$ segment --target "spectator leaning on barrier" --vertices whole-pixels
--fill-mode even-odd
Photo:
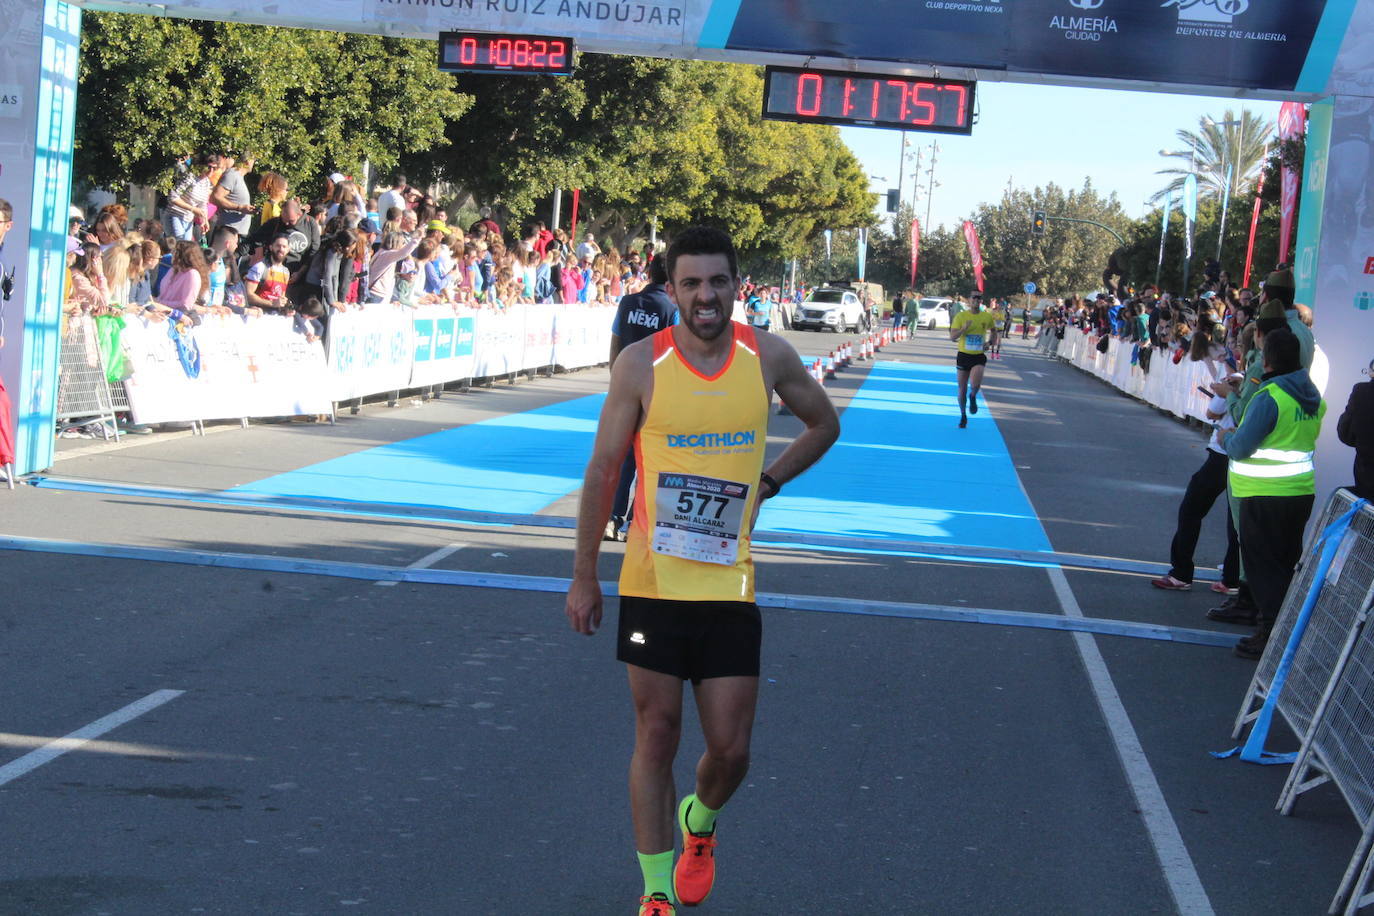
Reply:
[[[383,236],[381,249],[372,256],[369,272],[370,283],[365,301],[369,303],[388,303],[393,301],[396,285],[396,271],[399,264],[411,255],[419,243],[419,239],[408,239],[402,234],[393,232]]]
[[[83,245],[76,238],[67,237],[67,265],[64,304],[64,311],[68,314],[96,311],[104,307],[107,300],[102,288],[103,276],[100,272],[98,256],[88,256]],[[99,251],[93,244],[91,249]]]
[[[561,275],[563,302],[567,304],[574,304],[578,302],[579,292],[584,286],[583,274],[581,268],[575,263],[575,259],[570,255],[564,254]]]
[[[1351,489],[1359,498],[1374,499],[1374,381],[1364,381],[1352,387],[1346,407],[1338,421],[1337,432],[1341,442],[1355,449],[1354,469],[1354,485]],[[1368,377],[1374,377],[1374,360],[1363,372]]]
[[[290,271],[286,264],[290,246],[289,236],[279,235],[268,244],[266,256],[252,265],[244,277],[245,294],[248,305],[267,311],[283,312],[291,307],[287,299],[287,287],[290,280]]]
[[[1299,339],[1284,327],[1265,333],[1263,344],[1263,385],[1252,397],[1237,428],[1222,439],[1230,459],[1229,484],[1232,494],[1239,500],[1238,529],[1245,572],[1258,612],[1256,633],[1236,643],[1236,655],[1255,660],[1262,654],[1301,554],[1303,534],[1316,497],[1313,455],[1326,405],[1301,364]]]
[[[205,303],[208,293],[207,268],[201,247],[195,242],[179,241],[173,252],[172,267],[161,286],[158,302],[165,307],[181,311],[188,311]]]
[[[242,281],[239,271],[236,253],[240,240],[239,233],[230,225],[224,224],[217,227],[212,234],[210,247],[206,254],[208,266],[209,291],[206,303],[212,307],[226,306],[240,312],[244,304]]]
[[[357,240],[352,230],[343,229],[328,237],[321,245],[321,254],[316,259],[320,266],[318,281],[324,320],[326,324],[333,309],[346,302],[354,277],[354,262],[353,255]]]

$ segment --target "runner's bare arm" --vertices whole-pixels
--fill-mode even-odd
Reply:
[[[651,342],[646,339],[623,350],[613,370],[608,394],[601,413],[592,455],[587,467],[580,499],[573,577],[564,609],[575,632],[592,635],[600,625],[602,614],[602,593],[596,572],[602,534],[609,518],[622,462],[640,420],[643,396],[652,379]]]
[[[783,338],[769,334],[760,334],[758,338],[762,357],[773,386],[791,412],[805,424],[806,428],[764,471],[780,485],[798,476],[818,460],[838,438],[840,431],[838,416],[829,397],[819,383],[807,372],[794,348]]]

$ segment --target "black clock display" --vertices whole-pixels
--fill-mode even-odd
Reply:
[[[865,126],[971,135],[976,82],[868,73],[841,72],[768,66],[765,75],[763,115],[766,119]]]
[[[558,75],[572,75],[574,66],[575,44],[573,38],[506,33],[461,31],[440,33],[439,42],[439,68],[445,72],[514,74],[523,73]]]

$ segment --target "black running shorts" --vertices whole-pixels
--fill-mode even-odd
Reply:
[[[956,365],[958,370],[966,371],[976,366],[981,366],[987,364],[987,357],[985,353],[972,354],[961,351],[956,351]]]
[[[762,627],[760,611],[754,602],[688,601],[622,596],[619,603],[617,659],[623,662],[697,683],[705,679],[733,676],[759,677]]]

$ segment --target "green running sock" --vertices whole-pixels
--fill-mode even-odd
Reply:
[[[665,894],[670,900],[674,899],[672,882],[674,851],[670,849],[665,852],[654,854],[636,853],[643,876],[645,896],[655,893]]]
[[[683,813],[681,819],[686,825],[688,831],[697,835],[710,834],[713,830],[719,809],[711,809],[705,806],[696,795],[692,794],[686,797],[682,802]]]

